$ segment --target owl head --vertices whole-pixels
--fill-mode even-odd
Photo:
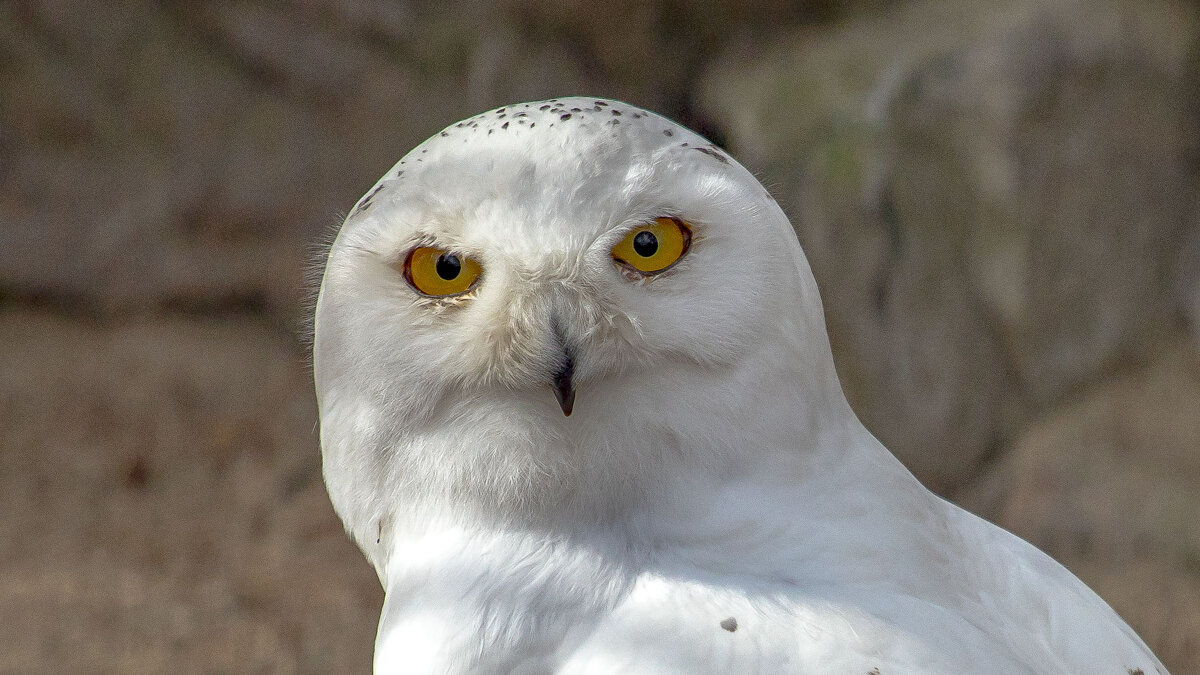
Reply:
[[[738,471],[764,453],[795,453],[845,406],[829,353],[817,289],[788,219],[760,183],[725,152],[668,119],[623,103],[589,98],[566,98],[506,106],[454,124],[411,151],[354,206],[329,253],[316,311],[314,357],[326,478],[333,502],[360,545],[369,550],[382,529],[433,517],[548,521],[567,516],[610,520],[666,493],[677,482]]]

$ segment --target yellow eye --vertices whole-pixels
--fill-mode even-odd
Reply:
[[[631,267],[644,274],[654,274],[665,270],[678,261],[689,248],[691,241],[691,232],[682,222],[674,218],[660,217],[629,232],[621,242],[614,246],[611,252],[614,259]]]
[[[419,247],[412,250],[405,261],[403,272],[406,279],[413,288],[424,295],[438,297],[458,295],[469,290],[481,274],[480,264],[469,258],[437,247]]]

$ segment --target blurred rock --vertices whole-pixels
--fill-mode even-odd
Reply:
[[[1033,426],[1019,438],[991,478],[978,507],[1003,526],[1042,548],[1077,573],[1131,622],[1173,672],[1193,672],[1200,659],[1200,505],[1200,354],[1191,344],[1179,344],[1145,369],[1123,375]]]
[[[1194,272],[1175,260],[1183,241],[1200,229],[1197,211],[1200,116],[1196,115],[1198,23],[1194,3],[1159,1],[1131,5],[1113,0],[1030,1],[923,0],[822,33],[805,33],[765,49],[747,43],[728,51],[702,82],[698,106],[727,131],[732,150],[765,175],[793,219],[822,289],[839,368],[849,396],[866,423],[923,479],[944,493],[966,484],[1022,422],[1179,331],[1182,309],[1172,276]]]
[[[0,312],[0,340],[6,355],[0,374],[0,514],[0,652],[1,672],[167,672],[181,668],[190,672],[367,672],[382,593],[374,574],[345,536],[324,493],[314,430],[315,404],[305,356],[254,319],[153,319],[117,325],[84,323],[31,312]]]
[[[370,185],[407,150],[448,123],[504,103],[580,93],[614,96],[684,118],[689,83],[736,22],[752,31],[834,12],[830,2],[627,3],[617,8],[520,0],[498,3],[395,3],[388,0],[194,3],[127,0],[81,5],[63,0],[35,0],[0,6],[0,207],[0,294],[57,300],[106,313],[170,306],[264,307],[296,316],[305,311],[304,270],[319,240]],[[628,15],[620,31],[611,30],[616,9]]]

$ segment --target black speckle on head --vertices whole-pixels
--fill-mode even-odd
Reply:
[[[443,131],[439,133],[441,137],[447,137],[449,134],[445,131]]]
[[[504,113],[498,115],[498,119],[501,119],[506,117],[506,114],[502,114]]]
[[[680,147],[688,147],[688,143],[687,142],[683,142]]]
[[[870,671],[869,670],[867,675],[881,675],[880,669],[878,667],[874,667]]]
[[[509,122],[505,122],[505,123],[501,125],[501,129],[507,129],[509,126]]]
[[[381,191],[384,186],[381,184],[376,186],[373,190],[364,197],[357,207],[356,212],[364,212],[369,210],[376,195]]]
[[[543,105],[539,107],[539,111],[544,111],[548,110],[552,106],[548,105]]]
[[[721,628],[731,633],[736,631],[738,627],[737,621],[735,617],[729,617],[719,622]]]
[[[404,170],[398,170],[395,175],[396,178],[399,178],[403,176],[404,172]]]
[[[668,129],[664,129],[662,133],[666,136],[670,137],[674,135],[672,131]]]
[[[610,113],[614,116],[621,116],[622,112],[621,111],[616,109],[612,109]]]
[[[427,149],[422,149],[421,152],[423,154],[427,153]]]
[[[581,112],[581,109],[576,107],[574,108],[570,108],[571,112],[576,113]]]
[[[710,147],[697,147],[692,149],[710,156],[717,160],[723,164],[728,164],[729,162],[728,158],[721,152]]]
[[[496,110],[497,113],[503,113],[506,111],[506,107],[501,107]]]
[[[609,106],[607,105],[609,104],[604,101],[599,100],[595,101],[595,106]]]
[[[526,117],[528,113],[522,112],[521,113],[517,113],[515,116],[519,118],[522,117]]]
[[[494,129],[488,129],[488,135],[491,135],[494,131]]]
[[[1138,668],[1127,669],[1129,675],[1144,675],[1143,669]]]
[[[560,120],[564,120],[563,121],[571,119],[572,115],[573,114],[568,113],[560,115]]]
[[[634,119],[640,118],[644,115],[643,114],[638,112],[633,112],[632,115]]]

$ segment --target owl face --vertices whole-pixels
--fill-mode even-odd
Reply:
[[[494,453],[493,470],[529,449],[534,474],[570,471],[643,445],[683,449],[689,428],[699,434],[715,415],[752,414],[738,408],[760,403],[754,391],[728,404],[729,394],[754,383],[737,381],[739,367],[757,358],[765,343],[806,339],[796,308],[814,292],[793,231],[780,209],[751,174],[701,137],[667,120],[625,104],[591,99],[562,99],[498,109],[452,126],[413,150],[355,207],[330,252],[318,306],[315,360],[328,477],[331,463],[369,448],[389,461],[413,461],[441,473],[474,448],[447,480],[467,485],[484,452]],[[517,468],[493,480],[519,483]],[[421,453],[438,455],[439,469],[426,458]],[[358,444],[332,454],[329,447]]]

